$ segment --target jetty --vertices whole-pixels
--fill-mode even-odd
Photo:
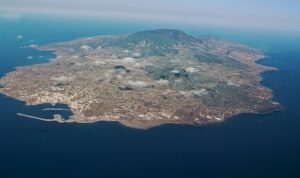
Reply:
[[[57,122],[57,120],[51,119],[47,119],[43,118],[30,115],[19,113],[17,113],[17,115],[22,117],[29,118],[42,121],[51,122]]]
[[[72,119],[66,120],[65,121],[63,117],[62,119],[62,116],[58,114],[54,114],[53,119],[48,119],[40,117],[29,115],[27,114],[17,113],[17,115],[23,117],[37,120],[41,121],[50,122],[67,123],[71,123],[74,122]]]
[[[45,111],[70,111],[70,109],[60,108],[45,108],[41,110]]]

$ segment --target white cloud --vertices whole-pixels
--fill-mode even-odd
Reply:
[[[19,35],[15,38],[20,39],[24,38],[23,37],[22,35]]]
[[[80,48],[84,50],[86,50],[86,51],[91,49],[91,47],[87,45],[82,45]]]
[[[127,57],[123,59],[122,62],[129,63],[134,63],[135,61],[136,60],[130,57]]]
[[[31,48],[34,48],[39,47],[37,45],[33,44],[28,46]]]
[[[192,73],[198,72],[199,71],[195,68],[193,67],[189,67],[185,69],[187,72]]]

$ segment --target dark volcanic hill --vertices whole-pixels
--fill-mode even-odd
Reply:
[[[154,30],[138,32],[131,35],[130,35],[121,42],[123,44],[126,46],[137,45],[143,42],[149,45],[156,46],[171,46],[181,44],[187,44],[192,45],[190,44],[201,42],[198,39],[188,35],[182,31],[177,30],[163,29],[157,29],[159,30]]]
[[[159,55],[161,56],[169,54],[176,54],[179,52],[176,50],[177,46],[186,46],[186,47],[194,45],[198,45],[202,42],[200,40],[191,36],[190,36],[183,32],[178,30],[164,29],[157,29],[159,30],[154,30],[138,32],[128,36],[124,39],[117,43],[123,48],[134,50],[135,49],[140,49],[141,51],[141,55],[142,57]]]

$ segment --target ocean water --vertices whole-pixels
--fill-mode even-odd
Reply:
[[[26,46],[34,44],[46,44],[52,42],[69,40],[80,37],[85,36],[134,32],[142,30],[160,28],[177,28],[194,35],[212,35],[235,41],[241,42],[260,49],[269,56],[259,63],[276,67],[278,71],[264,73],[262,83],[273,90],[275,100],[281,103],[285,108],[282,112],[266,115],[243,114],[220,124],[201,126],[165,125],[147,130],[139,130],[125,127],[117,123],[103,122],[92,124],[63,124],[44,122],[19,117],[15,114],[19,112],[45,117],[49,117],[54,113],[41,110],[51,105],[27,106],[22,102],[0,95],[0,177],[169,177],[300,177],[300,116],[299,112],[300,90],[300,35],[289,33],[234,29],[215,27],[195,27],[178,24],[166,24],[100,19],[87,19],[63,17],[25,16],[18,20],[0,19],[0,77],[18,66],[47,62],[54,54],[32,50]],[[61,112],[65,117],[71,113]],[[22,35],[23,39],[17,39],[17,35]],[[67,107],[62,104],[54,107]],[[32,59],[27,58],[32,55]]]

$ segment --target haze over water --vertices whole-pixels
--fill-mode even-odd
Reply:
[[[47,62],[54,54],[32,50],[23,46],[69,40],[80,37],[109,34],[127,33],[159,28],[177,28],[195,36],[202,35],[212,35],[235,41],[244,43],[261,50],[270,56],[259,63],[276,67],[279,71],[261,74],[264,79],[262,83],[274,91],[275,100],[281,103],[286,108],[282,112],[269,115],[261,115],[245,114],[234,118],[223,123],[198,127],[194,126],[166,125],[147,130],[138,130],[125,127],[117,123],[111,123],[101,122],[93,124],[63,124],[44,122],[17,117],[16,113],[20,112],[50,118],[53,113],[41,110],[49,105],[27,106],[22,102],[0,95],[0,177],[98,177],[102,176],[137,177],[243,177],[299,177],[300,147],[300,126],[298,102],[300,101],[300,37],[295,34],[281,33],[273,33],[266,31],[257,31],[223,28],[201,27],[173,24],[148,23],[137,21],[111,21],[103,19],[75,19],[59,16],[51,18],[26,16],[16,21],[0,19],[0,77],[18,66]],[[32,55],[32,59],[27,58]],[[61,113],[67,115],[71,113]]]

